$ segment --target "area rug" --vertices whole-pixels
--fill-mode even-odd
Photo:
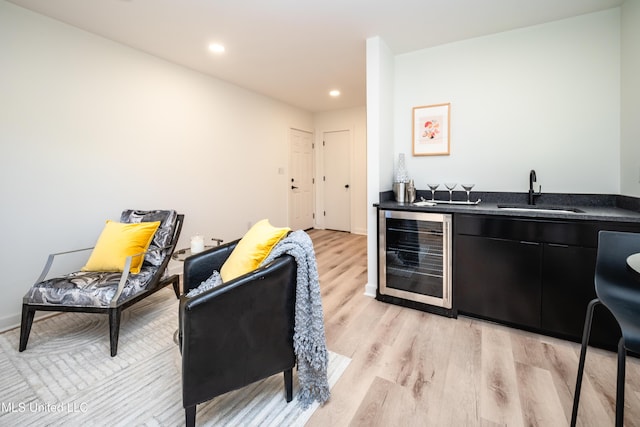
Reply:
[[[106,315],[82,313],[65,313],[34,322],[27,348],[24,352],[18,353],[19,329],[0,334],[0,425],[43,426],[95,425],[100,426],[184,426],[181,383],[181,357],[173,336],[177,328],[178,303],[171,289],[167,288],[123,311],[117,357],[109,356],[109,329]],[[282,374],[278,374],[239,390],[225,394],[197,407],[197,426],[303,426],[318,407],[317,403],[304,411],[296,400],[298,382],[294,368],[294,401],[286,404]],[[330,352],[328,372],[329,384],[333,387],[350,362],[349,358]]]

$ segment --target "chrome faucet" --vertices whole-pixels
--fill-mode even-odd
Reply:
[[[537,181],[536,173],[535,170],[531,170],[530,173],[529,177],[529,181],[528,204],[530,205],[534,205],[535,203],[535,197],[537,197],[541,195],[541,184],[539,187],[538,193],[535,193],[534,189],[534,185]]]

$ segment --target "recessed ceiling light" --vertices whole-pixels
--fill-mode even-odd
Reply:
[[[209,45],[209,50],[212,52],[217,53],[221,53],[225,52],[225,47],[222,45],[218,43],[213,43]]]
[[[329,93],[330,96],[334,97],[338,97],[340,95],[340,91],[338,90],[331,90]]]

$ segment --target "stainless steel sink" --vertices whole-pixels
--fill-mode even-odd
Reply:
[[[566,214],[583,213],[585,212],[577,208],[560,206],[542,205],[532,205],[512,204],[510,205],[497,205],[498,209],[519,212],[527,212],[550,213],[561,213]]]

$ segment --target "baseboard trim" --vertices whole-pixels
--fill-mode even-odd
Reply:
[[[20,327],[21,319],[21,314],[17,314],[4,317],[5,318],[0,319],[0,333],[13,329]],[[46,318],[60,314],[60,312],[47,312],[43,311],[37,312],[36,310],[34,321],[40,320]]]
[[[376,296],[376,292],[377,286],[374,284],[367,283],[365,286],[365,290],[364,295],[370,297],[375,298]]]

